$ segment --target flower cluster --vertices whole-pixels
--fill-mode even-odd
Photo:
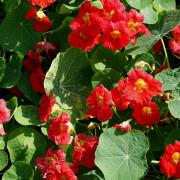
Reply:
[[[129,73],[127,78],[123,79],[118,82],[118,86],[110,91],[106,89],[103,85],[101,85],[95,88],[90,95],[87,100],[87,104],[90,108],[87,110],[87,114],[91,117],[96,117],[101,121],[105,121],[112,118],[113,115],[112,106],[120,110],[125,110],[130,106],[134,111],[132,115],[135,120],[141,125],[146,126],[150,126],[156,122],[160,121],[160,113],[158,109],[158,105],[154,102],[151,102],[152,98],[161,94],[162,92],[162,84],[152,76],[144,72],[143,70],[135,69]]]
[[[178,25],[173,29],[171,33],[172,33],[173,37],[173,38],[174,39],[169,41],[169,46],[173,53],[178,54],[176,55],[180,56],[180,24]]]
[[[72,30],[68,37],[69,42],[73,48],[80,48],[84,50],[84,51],[88,51],[92,49],[96,45],[100,43],[106,48],[113,50],[118,50],[123,48],[129,44],[130,42],[135,43],[136,41],[136,36],[139,34],[145,34],[149,35],[150,33],[143,23],[144,17],[135,10],[131,8],[130,12],[126,12],[125,7],[119,0],[101,0],[102,5],[101,9],[93,6],[90,1],[85,1],[80,8],[79,12],[75,19],[71,22],[70,27]]]

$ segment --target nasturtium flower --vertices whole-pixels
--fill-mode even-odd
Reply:
[[[38,114],[40,121],[44,122],[48,122],[50,119],[50,115],[52,111],[52,107],[53,109],[55,99],[53,95],[52,94],[49,98],[45,93],[41,98],[39,107],[38,108]]]
[[[87,99],[87,104],[89,107],[88,111],[87,109],[87,114],[92,117],[96,117],[99,120],[103,122],[104,121],[106,121],[112,118],[113,114],[113,112],[110,106],[112,105],[112,96],[110,91],[108,90],[101,84],[94,89],[93,89],[91,93]]]
[[[0,99],[0,124],[4,123],[10,120],[10,111],[7,107],[6,105],[6,101],[4,99]]]
[[[99,139],[97,136],[89,136],[85,134],[79,134],[75,137],[74,144],[74,149],[72,158],[75,163],[82,165],[88,168],[91,168],[95,167],[95,161],[94,163],[95,157],[95,153],[96,149]]]
[[[57,0],[29,0],[30,1],[28,2],[34,6],[40,6],[41,8],[45,8],[49,6]]]
[[[170,144],[166,146],[165,151],[161,157],[160,164],[160,169],[161,173],[165,173],[169,178],[180,178],[180,141],[175,141],[175,143],[174,144]]]
[[[133,107],[134,110],[132,116],[136,121],[139,124],[143,126],[150,126],[160,121],[160,113],[158,107],[158,105],[157,104],[153,102],[149,102],[149,103],[141,105],[138,104],[134,106]]]
[[[114,127],[115,128],[121,131],[130,131],[131,129],[130,121],[132,120],[126,120],[128,121],[123,121],[123,122],[119,124],[115,124]]]
[[[70,118],[66,112],[62,112],[60,116],[53,119],[49,127],[48,132],[48,139],[52,140],[53,141],[58,145],[62,145],[62,146],[64,145],[71,144],[72,138],[70,134],[69,135],[69,131],[70,131],[72,127],[70,123],[71,118]]]
[[[155,79],[154,79],[152,75],[148,74],[144,71],[143,70],[135,69],[128,74],[128,78],[124,92],[125,97],[131,101],[133,101],[138,104],[143,104],[148,102],[151,101],[152,97],[160,95],[162,92],[162,86],[161,82]]]

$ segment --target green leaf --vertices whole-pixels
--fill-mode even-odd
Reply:
[[[79,8],[79,6],[71,6],[64,4],[63,3],[60,7],[60,8],[58,12],[58,13],[62,15],[66,14],[70,14],[74,11],[78,10]]]
[[[126,53],[130,55],[135,55],[143,53],[141,52],[146,52],[150,50],[154,44],[164,36],[176,26],[180,21],[180,10],[175,10],[177,11],[172,10],[170,11],[164,11],[159,14],[158,21],[159,22],[154,25],[152,25],[150,29],[151,29],[152,34],[153,35],[149,36],[144,35],[139,38],[138,39],[136,44],[134,45],[130,45],[126,47]]]
[[[11,119],[14,113],[15,112],[18,105],[18,102],[17,97],[15,97],[11,98],[7,103],[7,107],[10,109],[11,118],[9,119]]]
[[[116,128],[110,128],[103,133],[101,134],[98,146],[96,151],[96,155],[95,162],[96,164],[104,174],[105,179],[120,180],[138,180],[145,176],[148,167],[147,165],[146,158],[146,154],[147,152],[149,147],[147,138],[144,136],[142,132],[138,131],[132,131],[125,133],[115,129]]]
[[[33,91],[32,87],[29,80],[29,74],[26,72],[24,72],[24,74],[23,72],[20,80],[17,86],[18,88],[24,95],[27,99],[35,104],[38,104],[40,100],[40,98],[41,96]]]
[[[18,161],[11,165],[11,166],[4,174],[2,178],[2,180],[11,180],[9,179],[16,180],[33,180],[34,173],[32,167],[28,164],[24,162],[20,161]]]
[[[169,10],[175,10],[176,8],[176,1],[174,0],[154,0],[153,5],[154,8],[159,12],[163,11],[164,10],[168,11]]]
[[[152,0],[126,0],[127,2],[130,6],[139,10],[143,9],[148,6],[152,4]]]
[[[180,119],[180,96],[179,99],[170,100],[168,104],[168,109],[169,107],[170,113],[171,113],[173,117],[178,118]]]
[[[155,77],[157,80],[158,78],[159,82],[160,80],[163,86],[162,89],[163,87],[163,91],[172,90],[174,90],[176,86],[180,83],[180,68],[177,68],[173,70],[169,69],[167,69],[165,70],[160,73],[158,73]]]
[[[33,27],[32,21],[28,21],[24,19],[24,17],[27,11],[31,6],[29,4],[23,3],[21,5],[11,13],[6,15],[6,16],[1,25],[0,26],[0,43],[4,49],[11,51],[18,51],[22,53],[23,54],[27,54],[27,51],[34,48],[34,44],[38,42],[40,40],[41,34],[42,33],[36,33]]]
[[[37,106],[27,105],[22,105],[18,107],[14,115],[14,117],[18,123],[24,126],[32,125],[37,126],[43,124],[39,119],[38,116],[38,111]]]
[[[165,140],[164,145],[167,146],[169,144],[175,144],[173,143],[177,140],[178,141],[180,141],[180,130],[178,129],[176,130],[174,130],[170,132]]]
[[[86,98],[89,93],[91,87],[90,85],[91,75],[92,73],[90,64],[87,57],[86,53],[82,51],[79,49],[69,49],[64,53],[59,53],[55,59],[53,61],[49,70],[46,75],[44,84],[47,94],[51,94],[52,92],[55,94],[56,100],[62,108],[66,109],[70,109],[74,106],[74,111],[79,111],[85,108],[85,104]],[[76,104],[76,106],[73,105]]]
[[[7,148],[9,152],[10,156],[10,159],[12,163],[16,161],[23,161],[32,164],[34,164],[34,159],[38,157],[43,156],[46,149],[47,143],[45,136],[44,136],[35,130],[31,128],[24,127],[20,127],[12,131],[8,136],[7,144]]]
[[[0,83],[0,86],[3,88],[9,88],[13,87],[17,85],[20,79],[21,75],[21,69],[24,56],[22,54],[18,53],[16,54],[15,54],[11,56],[10,55],[9,61],[6,65],[3,79],[2,80]]]
[[[6,0],[4,1],[5,5],[6,13],[8,13],[8,14],[13,12],[14,8],[15,9],[20,5],[21,1],[22,0]]]
[[[4,137],[0,137],[0,149],[4,150],[6,145],[6,142]]]
[[[5,59],[2,57],[0,57],[0,83],[4,75],[5,67]]]
[[[153,5],[149,5],[149,6],[144,7],[146,8],[141,9],[140,13],[144,16],[144,23],[149,24],[155,24],[158,20],[158,13],[155,11],[154,10],[152,6]]]
[[[2,171],[8,164],[8,156],[5,151],[1,150],[0,151],[0,171]]]
[[[113,84],[117,83],[121,78],[122,77],[120,73],[110,68],[105,69],[104,71],[100,71],[94,74],[92,78],[92,84],[93,88],[94,88],[100,84],[103,84],[106,88],[111,89],[113,88]]]

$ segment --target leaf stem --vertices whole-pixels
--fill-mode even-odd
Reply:
[[[165,45],[163,38],[161,38],[161,40],[164,52],[165,56],[163,66],[165,63],[168,67],[169,69],[170,67],[168,56]]]
[[[117,113],[116,108],[115,106],[112,106],[112,108],[116,116],[121,120],[121,118],[119,114]]]

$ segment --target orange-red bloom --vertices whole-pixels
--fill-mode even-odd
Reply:
[[[29,0],[30,3],[34,6],[40,6],[41,8],[45,8],[49,6],[57,0]]]
[[[10,110],[7,108],[6,103],[4,99],[0,99],[0,124],[4,123],[8,121],[9,121],[10,117]]]
[[[164,154],[161,156],[160,165],[160,169],[161,173],[165,173],[169,178],[173,177],[176,178],[180,178],[180,141],[175,141],[175,143],[174,144],[170,144],[166,146]]]
[[[133,101],[138,104],[143,104],[148,102],[151,101],[152,97],[160,95],[162,92],[162,86],[161,82],[155,79],[154,79],[152,75],[148,74],[142,70],[135,69],[128,74],[128,80],[125,87],[124,92],[125,97],[131,101]]]
[[[95,117],[101,121],[103,121],[102,122],[112,118],[113,114],[113,112],[111,108],[110,107],[112,103],[112,98],[110,90],[109,92],[102,84],[96,87],[96,88],[92,90],[91,94],[88,98],[87,101],[87,105],[91,108],[87,110],[87,114],[90,116]]]
[[[149,102],[149,103],[142,105],[136,104],[138,105],[133,106],[134,111],[132,115],[132,116],[137,122],[138,123],[143,126],[150,126],[154,124],[155,123],[160,121],[160,113],[158,109],[158,105],[157,104],[153,102]]]

